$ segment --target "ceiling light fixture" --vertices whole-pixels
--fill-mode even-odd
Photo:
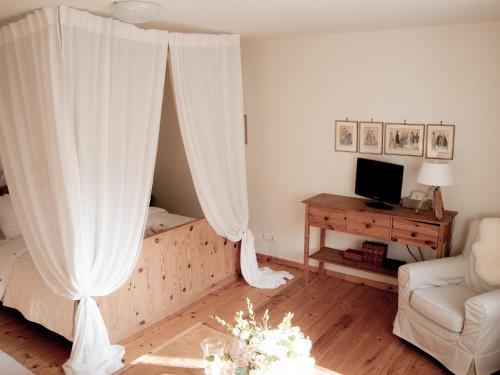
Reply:
[[[150,21],[159,14],[161,8],[159,4],[153,2],[147,1],[125,0],[123,1],[119,1],[112,3],[111,8],[113,16],[118,19],[125,22],[136,24],[144,23]]]

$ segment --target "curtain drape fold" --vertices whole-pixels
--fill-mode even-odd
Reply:
[[[276,288],[293,277],[289,272],[274,272],[268,268],[259,269],[257,262],[253,235],[248,227],[249,218],[244,141],[242,78],[239,35],[211,35],[170,33],[169,38],[171,69],[174,93],[182,137],[195,187],[204,214],[216,233],[233,241],[241,241],[241,270],[246,281],[252,286],[262,288]]]
[[[49,7],[35,12],[21,20],[0,29],[0,153],[20,227],[35,264],[45,282],[56,293],[69,299],[78,300],[71,357],[64,367],[67,374],[108,374],[120,368],[124,349],[120,346],[110,344],[102,317],[93,296],[104,296],[118,289],[130,276],[140,252],[152,182],[159,128],[168,43],[168,33],[162,31],[138,29],[134,26],[65,7]]]

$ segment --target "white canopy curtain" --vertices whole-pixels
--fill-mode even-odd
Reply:
[[[108,374],[122,367],[123,347],[110,344],[98,306],[92,297],[110,294],[121,286],[130,276],[140,251],[152,181],[159,128],[168,40],[167,32],[141,30],[133,26],[64,7],[51,7],[32,13],[22,20],[0,29],[0,151],[13,201],[14,208],[31,255],[42,277],[53,291],[69,299],[80,300],[76,312],[72,354],[64,369],[68,374]]]
[[[207,35],[170,33],[170,42],[171,74],[182,137],[195,187],[204,214],[216,233],[233,241],[242,240],[241,259],[241,268],[244,278],[250,285],[260,288],[275,288],[285,283],[285,279],[294,278],[289,272],[275,272],[268,268],[259,269],[257,262],[253,236],[248,227],[249,220],[244,141],[242,80],[239,35]]]

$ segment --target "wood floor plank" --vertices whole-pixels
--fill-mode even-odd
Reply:
[[[220,330],[224,329],[209,317],[214,314],[231,321],[237,310],[246,311],[246,297],[250,298],[259,317],[266,309],[270,310],[272,324],[276,325],[287,311],[294,312],[294,325],[298,325],[313,341],[313,353],[319,366],[345,374],[443,374],[448,373],[434,359],[392,334],[392,324],[397,307],[397,294],[329,277],[311,275],[309,284],[305,288],[302,272],[286,266],[271,264],[272,268],[293,272],[296,278],[276,290],[251,288],[241,278],[223,289],[210,294],[175,315],[156,324],[121,342],[126,347],[125,364],[127,365],[198,323],[203,323]],[[61,367],[68,357],[71,349],[71,342],[37,325],[26,321],[21,314],[11,309],[0,307],[0,348],[36,374],[51,375],[63,375]],[[142,373],[147,374],[149,370],[168,374],[169,368],[149,368],[144,365]]]
[[[376,361],[378,356],[382,353],[393,338],[388,333],[388,327],[390,327],[395,314],[391,306],[382,302],[378,311],[376,321],[370,317],[364,319],[368,321],[364,328],[357,330],[362,332],[362,334],[358,334],[357,341],[354,349],[349,352],[343,359],[338,369],[339,372],[348,372],[353,374],[358,373],[363,374],[367,372],[365,367]]]
[[[337,365],[336,361],[332,361],[331,356],[326,355],[331,348],[334,341],[342,342],[351,330],[350,327],[352,324],[353,319],[361,308],[369,305],[370,301],[365,296],[370,291],[362,286],[356,286],[349,295],[348,295],[332,308],[326,312],[322,318],[308,330],[305,331],[311,338],[313,342],[313,354],[320,365],[324,367]],[[344,346],[343,350],[348,350]]]

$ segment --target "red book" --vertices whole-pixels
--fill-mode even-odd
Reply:
[[[363,261],[363,252],[358,250],[352,249],[348,249],[343,252],[343,254],[344,258],[355,261]]]

